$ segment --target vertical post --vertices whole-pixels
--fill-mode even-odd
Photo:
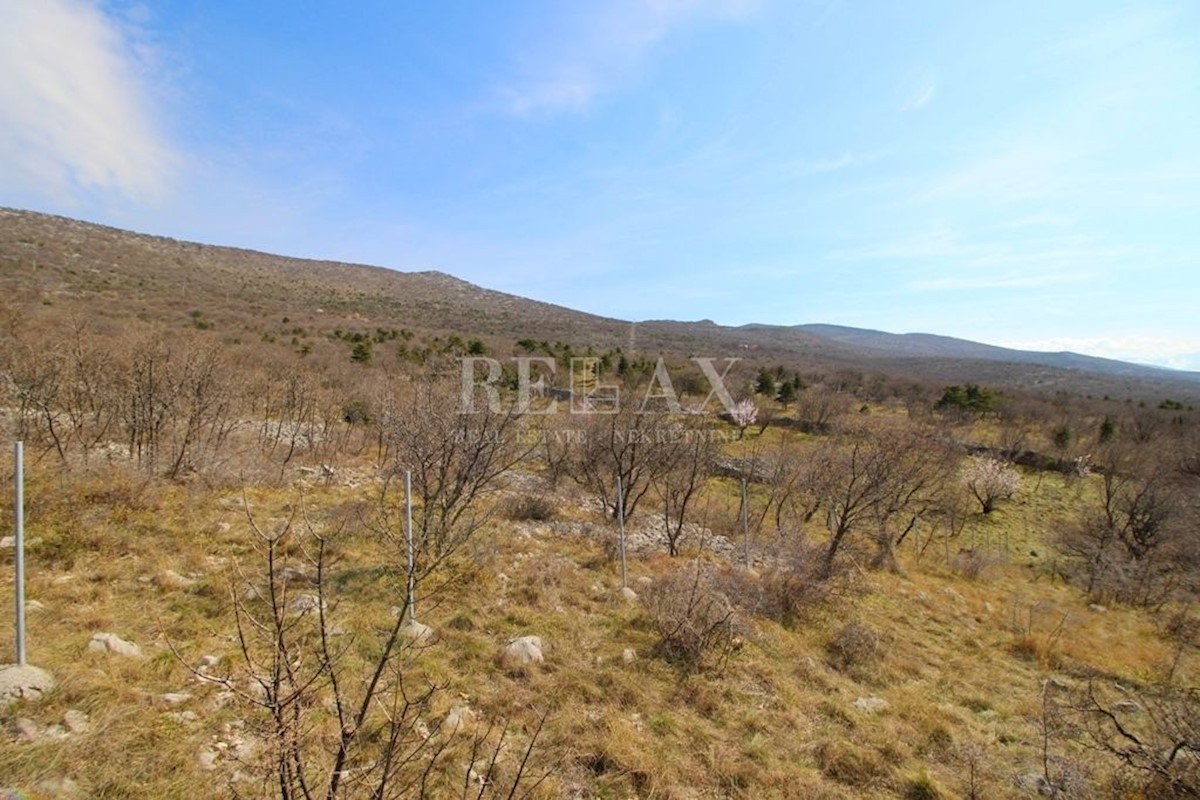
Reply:
[[[743,475],[741,482],[741,523],[743,531],[744,557],[744,564],[746,568],[750,568],[750,549],[748,519],[748,504],[747,481]]]
[[[628,587],[628,579],[626,555],[626,544],[624,498],[621,478],[618,474],[616,481],[618,508],[619,530],[619,547],[621,563],[622,584],[622,588]]]
[[[23,442],[17,441],[14,448],[14,536],[16,616],[16,653],[18,666],[26,666],[25,632],[24,556],[23,469]]]
[[[405,469],[405,517],[404,528],[406,544],[407,564],[407,605],[409,621],[415,622],[415,566],[412,524],[411,470]]]

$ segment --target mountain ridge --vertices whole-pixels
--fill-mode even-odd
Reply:
[[[647,354],[675,353],[687,356],[735,356],[763,364],[781,363],[798,369],[837,368],[867,370],[951,382],[986,382],[1032,389],[1152,396],[1173,392],[1200,396],[1200,373],[1148,366],[1068,352],[1053,353],[1017,350],[931,333],[900,334],[821,323],[725,326],[707,319],[626,321],[483,287],[436,269],[406,272],[379,266],[272,254],[252,249],[196,243],[32,211],[0,207],[0,261],[7,275],[0,278],[14,294],[39,291],[43,302],[90,302],[118,320],[130,316],[175,318],[190,313],[232,314],[237,307],[259,316],[309,317],[322,325],[403,322],[421,330],[516,340],[565,341],[582,347],[621,348]]]

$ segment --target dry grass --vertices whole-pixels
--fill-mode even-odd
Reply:
[[[790,797],[933,797],[963,796],[970,771],[962,753],[975,753],[984,797],[1020,797],[1012,778],[1038,770],[1039,686],[1048,675],[1068,682],[1091,671],[1132,683],[1158,676],[1172,652],[1151,618],[1131,610],[1090,611],[1078,592],[1051,577],[1039,524],[1050,507],[1073,510],[1073,488],[1046,479],[1040,488],[974,525],[977,545],[995,555],[995,565],[972,581],[957,575],[934,546],[918,562],[912,549],[900,553],[904,574],[868,573],[863,596],[838,599],[789,628],[759,617],[720,674],[686,674],[654,653],[659,637],[641,604],[621,599],[619,568],[604,556],[602,539],[570,533],[581,520],[603,525],[573,498],[555,504],[561,527],[497,516],[465,557],[434,578],[419,605],[420,618],[438,632],[434,645],[409,657],[411,676],[445,685],[427,715],[433,728],[454,705],[469,704],[477,731],[508,720],[514,749],[524,745],[540,712],[551,711],[537,754],[538,766],[554,768],[538,797]],[[209,654],[236,665],[231,586],[254,561],[244,502],[265,526],[287,518],[298,495],[293,488],[224,489],[152,482],[115,470],[71,478],[37,465],[29,472],[29,597],[45,605],[29,619],[30,660],[55,674],[61,687],[45,699],[5,712],[52,726],[71,708],[88,713],[89,729],[65,738],[24,742],[9,732],[0,742],[0,783],[36,795],[45,781],[71,777],[89,798],[221,796],[238,767],[224,756],[214,771],[202,768],[197,755],[249,727],[246,707],[220,699],[218,687],[197,682],[188,668]],[[389,619],[399,588],[377,567],[396,557],[393,546],[360,532],[342,541],[333,580],[340,599],[332,615],[351,634],[364,637]],[[535,633],[546,643],[546,663],[510,672],[496,658],[507,639]],[[355,505],[361,488],[319,485],[305,491],[308,507],[332,517]],[[631,561],[631,584],[638,592],[679,567],[679,560],[654,555]],[[144,658],[127,659],[88,652],[89,636],[109,630],[142,646]],[[881,697],[887,708],[869,714],[854,705],[864,697]],[[11,612],[11,576],[4,572],[0,615]],[[454,770],[465,767],[465,741],[447,750]],[[12,650],[11,629],[0,629],[0,651]],[[173,706],[162,695],[180,691],[192,696]],[[244,781],[241,792],[257,797],[263,787]],[[1185,680],[1195,674],[1190,655],[1180,667]],[[172,656],[167,642],[175,644],[187,665]]]

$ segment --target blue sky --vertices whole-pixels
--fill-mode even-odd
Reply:
[[[609,2],[111,2],[0,0],[0,204],[63,214],[178,238],[413,270],[436,268],[482,285],[624,319],[712,319],[723,324],[828,322],[900,332],[924,331],[1035,349],[1063,349],[1200,370],[1200,4],[1080,0],[985,2],[811,0],[613,0]]]

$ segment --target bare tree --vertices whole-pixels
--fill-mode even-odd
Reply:
[[[911,530],[918,516],[936,502],[937,493],[944,481],[945,455],[928,439],[895,425],[864,424],[848,428],[822,446],[815,455],[812,470],[812,488],[825,511],[830,538],[825,557],[824,572],[832,575],[835,558],[853,531],[869,528],[876,544],[878,565],[894,568],[894,523],[901,521],[899,541]]]
[[[572,472],[576,480],[592,489],[600,499],[608,515],[615,518],[622,507],[627,518],[633,516],[655,479],[674,467],[673,459],[676,454],[674,442],[678,435],[678,425],[667,411],[623,407],[615,414],[590,414],[585,416],[584,439],[576,449]],[[617,494],[618,477],[622,495]]]
[[[1156,450],[1116,443],[1105,450],[1094,503],[1079,524],[1065,531],[1058,543],[1063,552],[1079,564],[1086,590],[1096,598],[1109,598],[1142,605],[1156,605],[1167,598],[1183,575],[1195,566],[1190,534],[1194,510],[1188,506],[1186,481]]]
[[[1086,690],[1079,693],[1072,707],[1077,738],[1087,747],[1115,759],[1121,772],[1133,783],[1130,795],[1168,799],[1200,797],[1200,690],[1193,688],[1177,690],[1161,687],[1133,694],[1119,692],[1096,681],[1089,681]]]
[[[847,405],[847,396],[825,385],[810,387],[802,392],[796,403],[796,413],[803,429],[808,432],[821,434],[831,430],[835,421],[845,412]]]
[[[411,472],[412,488],[418,502],[414,510],[413,531],[420,575],[427,574],[473,536],[487,519],[479,501],[496,487],[497,477],[531,452],[536,443],[524,433],[521,415],[511,406],[503,410],[479,410],[471,414],[458,407],[456,387],[435,382],[419,382],[398,393],[388,407],[388,417],[381,421],[387,442],[388,458],[383,468],[383,480],[378,497],[376,521],[380,529],[396,536],[402,529],[399,518],[401,496],[398,481],[406,470]]]
[[[719,451],[719,442],[715,430],[691,416],[692,423],[680,423],[670,444],[674,451],[669,458],[671,467],[655,475],[652,482],[662,502],[665,530],[669,555],[674,556],[678,554],[689,510],[707,479],[711,476]]]

